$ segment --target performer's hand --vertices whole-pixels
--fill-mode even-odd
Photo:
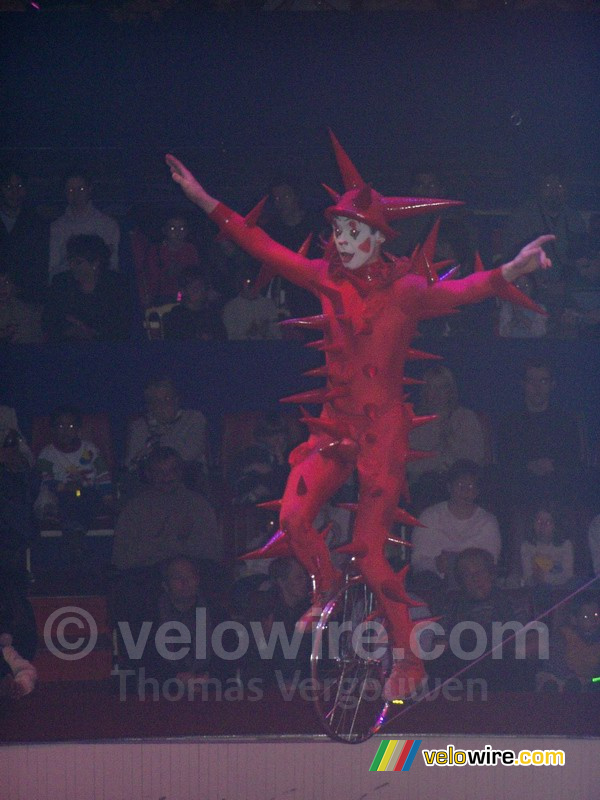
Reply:
[[[167,154],[165,160],[171,171],[171,175],[174,181],[179,184],[185,194],[190,200],[201,208],[208,214],[217,206],[218,202],[207,193],[194,176],[180,161],[171,154]]]
[[[552,263],[543,249],[543,245],[556,239],[555,235],[544,235],[539,237],[525,246],[512,261],[505,264],[501,267],[502,274],[506,281],[511,283],[523,275],[533,272],[538,269],[547,269],[551,267]]]

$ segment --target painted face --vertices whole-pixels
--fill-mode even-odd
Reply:
[[[373,233],[371,227],[365,223],[346,217],[336,216],[333,220],[332,228],[336,248],[344,265],[347,269],[354,270],[358,269],[365,264],[375,260],[379,257],[379,249],[385,238],[381,232],[377,231]]]

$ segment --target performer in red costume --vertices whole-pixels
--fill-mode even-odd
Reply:
[[[232,240],[263,264],[263,275],[277,273],[320,297],[323,315],[284,322],[323,330],[323,340],[307,345],[325,352],[325,365],[306,374],[326,378],[326,387],[285,398],[284,402],[317,403],[324,405],[320,417],[303,417],[311,436],[290,454],[291,473],[280,505],[280,529],[270,542],[250,556],[264,558],[293,554],[313,576],[314,604],[304,621],[314,620],[342,578],[332,563],[323,535],[311,526],[318,511],[357,468],[360,481],[353,540],[345,549],[355,557],[362,574],[389,623],[388,632],[394,651],[394,666],[384,688],[385,699],[403,698],[419,687],[426,675],[421,661],[411,650],[409,608],[415,604],[405,590],[406,570],[394,574],[383,552],[393,520],[419,524],[397,504],[409,497],[405,466],[409,459],[426,455],[409,451],[409,430],[434,418],[415,416],[404,395],[406,360],[434,357],[410,348],[419,320],[451,313],[457,306],[496,296],[538,310],[530,300],[511,285],[519,276],[551,265],[541,246],[555,237],[543,236],[526,246],[513,261],[487,272],[480,263],[475,274],[454,282],[438,276],[438,271],[449,264],[433,264],[437,227],[410,259],[383,255],[382,243],[395,235],[389,221],[455,205],[454,201],[414,198],[384,197],[365,183],[334,136],[330,134],[346,191],[341,195],[326,187],[335,202],[325,213],[334,231],[321,259],[309,259],[274,242],[256,224],[262,203],[244,219],[210,196],[181,162],[169,154],[166,159],[173,177],[189,199],[206,212]]]

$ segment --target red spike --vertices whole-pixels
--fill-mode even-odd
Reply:
[[[334,522],[330,522],[324,529],[319,532],[319,534],[323,540],[324,542],[331,531],[334,528],[335,524]]]
[[[321,404],[340,397],[349,397],[350,391],[347,386],[336,386],[329,389],[319,389],[311,390],[284,398],[279,399],[283,403],[312,403]]]
[[[335,313],[342,313],[343,307],[342,297],[339,290],[327,285],[319,285],[319,292],[327,297],[331,302],[334,309]],[[333,245],[333,238],[331,235],[329,242]]]
[[[510,283],[506,283],[506,285],[498,292],[498,296],[520,306],[538,313],[547,317],[547,312],[535,303],[526,295]]]
[[[432,354],[419,350],[413,348],[409,348],[407,352],[407,360],[443,360],[442,356],[436,354]]]
[[[276,272],[264,262],[260,267],[259,273],[252,287],[251,293],[251,297],[255,298],[264,287],[267,286],[276,274]]]
[[[480,256],[478,250],[475,254],[474,263],[474,271],[476,272],[485,271],[485,268]]]
[[[329,132],[337,163],[341,173],[344,185],[346,191],[353,189],[361,189],[364,185],[364,181],[350,160],[348,156],[330,128]]]
[[[424,385],[425,381],[421,379],[417,379],[405,376],[402,380],[402,384],[405,385]]]
[[[463,201],[456,201],[444,199],[430,198],[396,197],[382,197],[381,202],[385,209],[387,219],[393,220],[425,214],[430,214],[457,206],[464,205]]]
[[[244,218],[244,221],[247,227],[255,227],[257,224],[263,210],[265,204],[269,196],[265,196],[256,204]],[[219,232],[215,238],[216,241],[221,241],[230,238],[225,228]]]
[[[306,343],[305,347],[318,350],[324,352],[336,352],[338,353],[343,352],[344,349],[342,345],[322,339],[322,340],[315,341]]]
[[[330,315],[323,314],[307,317],[286,319],[279,322],[279,325],[284,326],[290,326],[302,327],[308,329],[324,329],[329,327],[331,320]]]
[[[266,544],[259,548],[244,555],[239,557],[240,560],[251,560],[267,558],[273,558],[284,557],[293,555],[287,532],[279,529],[270,540]]]
[[[368,209],[371,204],[372,200],[372,190],[370,185],[365,184],[360,190],[355,197],[353,201],[353,205],[359,210],[363,210]]]
[[[276,499],[278,500],[273,500],[260,503],[255,506],[259,508],[267,510],[274,510],[276,511],[280,509],[282,505],[282,499]]]
[[[340,199],[341,195],[326,184],[322,183],[323,188],[326,190],[334,202],[335,203],[337,203]]]
[[[329,370],[327,366],[322,366],[317,368],[311,369],[303,372],[302,375],[308,377],[327,377],[329,374]]]
[[[269,196],[266,196],[261,199],[251,211],[244,217],[244,221],[247,227],[254,227],[256,226],[261,215],[265,204]]]
[[[367,555],[368,551],[368,547],[366,544],[362,544],[351,542],[346,544],[339,547],[334,548],[336,553],[347,554],[359,558],[363,558]]]
[[[312,417],[302,417],[299,421],[306,425],[311,433],[315,433],[324,432],[336,438],[343,437],[346,433],[339,424]]]
[[[431,414],[429,415],[413,416],[411,420],[411,427],[416,428],[426,424],[430,423],[439,419],[439,414]]]
[[[403,569],[392,578],[387,580],[382,583],[381,588],[382,592],[390,599],[397,602],[401,602],[410,607],[421,607],[425,605],[425,602],[415,600],[408,595],[405,584],[406,578],[410,565],[406,565]]]
[[[416,518],[400,507],[395,507],[393,515],[393,519],[398,522],[415,527],[427,527],[422,523]]]
[[[309,233],[297,252],[301,255],[305,257],[307,256],[313,237],[313,233]]]

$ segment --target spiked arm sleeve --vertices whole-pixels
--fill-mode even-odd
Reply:
[[[246,225],[245,219],[220,202],[209,216],[223,232],[251,256],[267,265],[273,272],[281,275],[291,282],[317,294],[321,285],[325,282],[326,262],[319,259],[309,259],[290,250],[272,239],[259,227]]]
[[[420,300],[420,306],[423,311],[429,314],[445,314],[457,306],[474,303],[489,297],[497,297],[508,300],[531,310],[541,313],[546,313],[514,286],[505,280],[499,267],[489,271],[478,271],[462,279],[445,281],[439,281],[428,287],[422,294]]]

